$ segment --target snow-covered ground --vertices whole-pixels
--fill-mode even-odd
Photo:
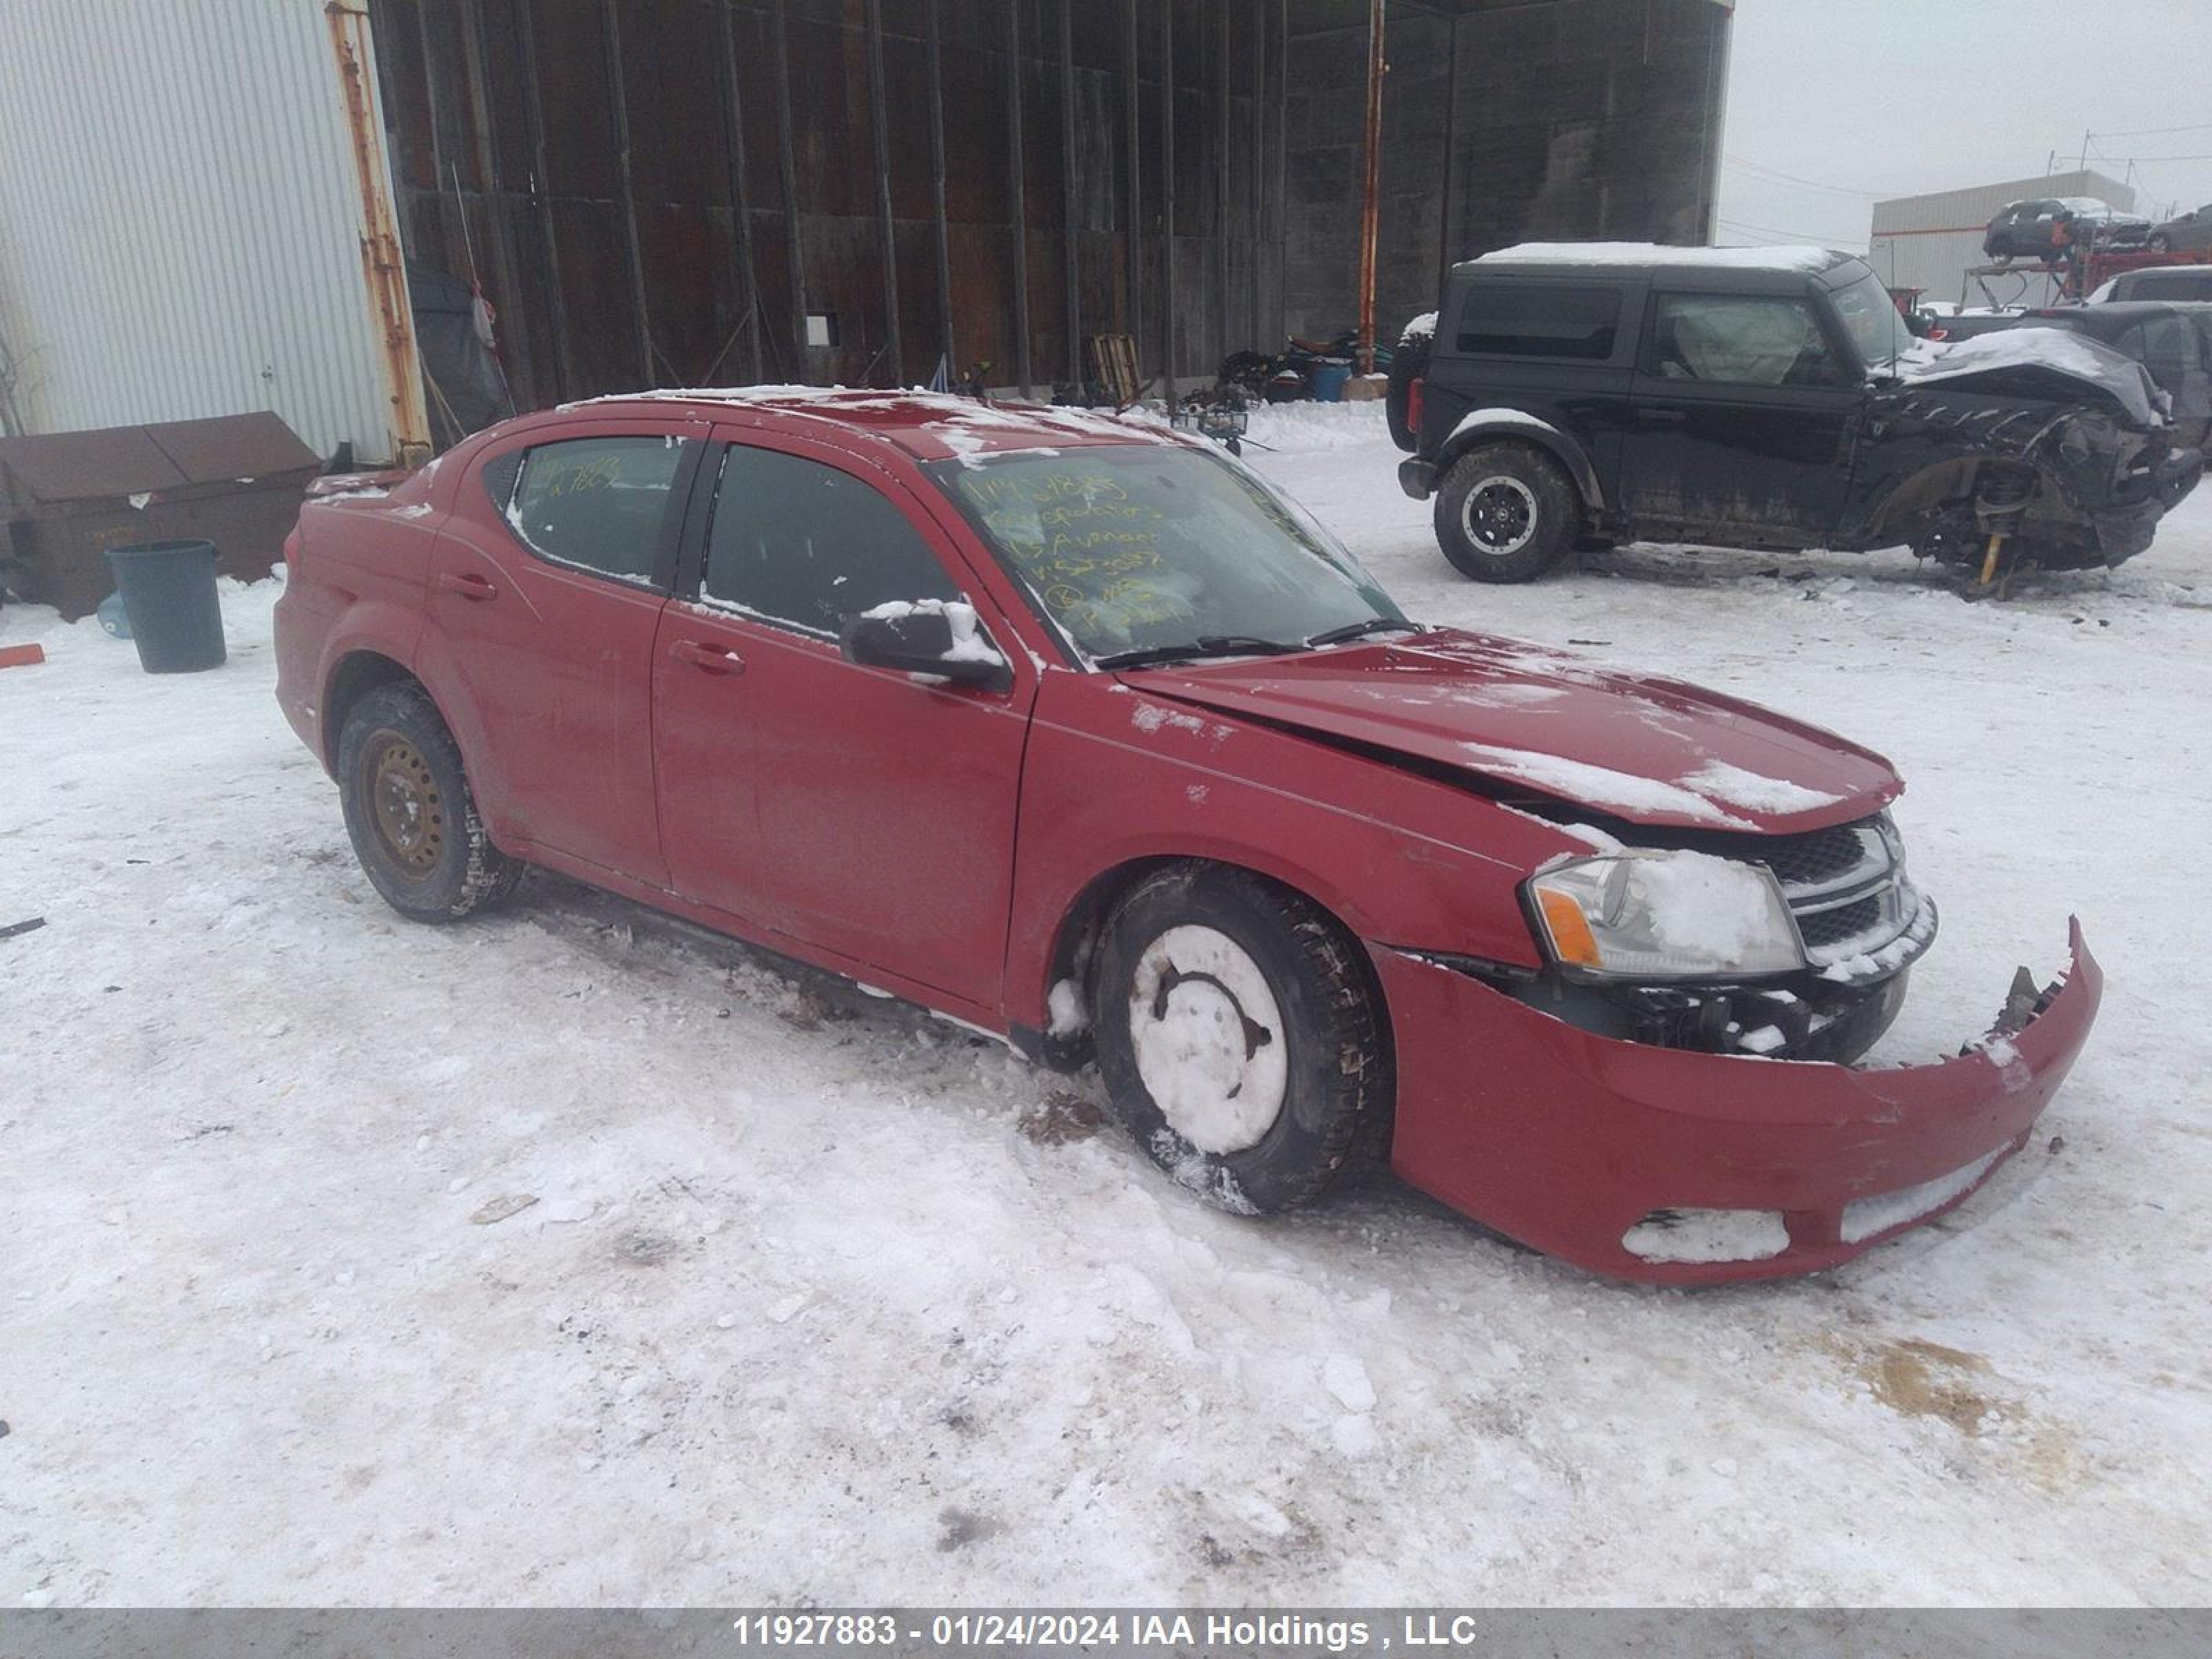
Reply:
[[[1929,1054],[1984,1027],[2019,961],[2055,969],[2075,908],[2111,976],[2102,1024],[2035,1146],[1954,1216],[1841,1271],[1801,1282],[1692,1294],[1618,1287],[1510,1248],[1382,1176],[1300,1217],[1257,1224],[1200,1207],[1095,1118],[1093,1085],[1039,1073],[945,1023],[807,979],[559,880],[534,878],[509,911],[445,931],[408,926],[377,901],[351,860],[331,786],[280,720],[271,694],[270,583],[225,592],[232,660],[220,672],[154,679],[93,624],[0,611],[0,643],[41,640],[52,660],[0,673],[0,922],[47,918],[0,952],[0,1602],[702,1603],[782,1601],[2203,1602],[2212,1526],[2212,1030],[2204,1000],[2212,944],[2212,496],[2200,495],[2123,572],[2054,580],[2007,605],[1963,605],[1899,555],[1784,558],[1634,548],[1522,589],[1476,587],[1443,563],[1370,405],[1259,416],[1254,459],[1340,530],[1413,613],[1586,648],[1765,700],[1886,750],[1911,780],[1898,816],[1946,925],[1888,1054]]]

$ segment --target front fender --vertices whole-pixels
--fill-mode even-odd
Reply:
[[[1106,875],[1162,857],[1203,859],[1253,870],[1297,889],[1362,939],[1535,969],[1541,960],[1518,901],[1519,883],[1542,862],[1588,845],[1558,826],[1417,773],[1312,738],[1133,690],[1105,676],[1051,672],[1042,678],[1024,763],[1006,975],[1006,1017],[1012,1024],[1040,1027],[1063,933]]]

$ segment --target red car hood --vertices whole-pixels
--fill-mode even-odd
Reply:
[[[1638,824],[1786,834],[1864,817],[1899,794],[1903,785],[1887,760],[1834,734],[1735,699],[1676,682],[1607,672],[1564,652],[1446,629],[1395,643],[1123,673],[1130,686],[1179,701],[1463,769],[1499,786],[1505,799],[1539,798],[1575,805]]]

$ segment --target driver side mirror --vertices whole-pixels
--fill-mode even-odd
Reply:
[[[1009,665],[982,630],[973,606],[963,601],[919,600],[888,602],[848,619],[841,634],[841,653],[854,664],[924,677],[937,683],[997,690],[1010,687],[1013,681]]]

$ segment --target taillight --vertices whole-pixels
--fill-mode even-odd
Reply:
[[[1407,428],[1417,438],[1422,425],[1425,392],[1425,380],[1423,377],[1415,377],[1408,382],[1406,416]]]

